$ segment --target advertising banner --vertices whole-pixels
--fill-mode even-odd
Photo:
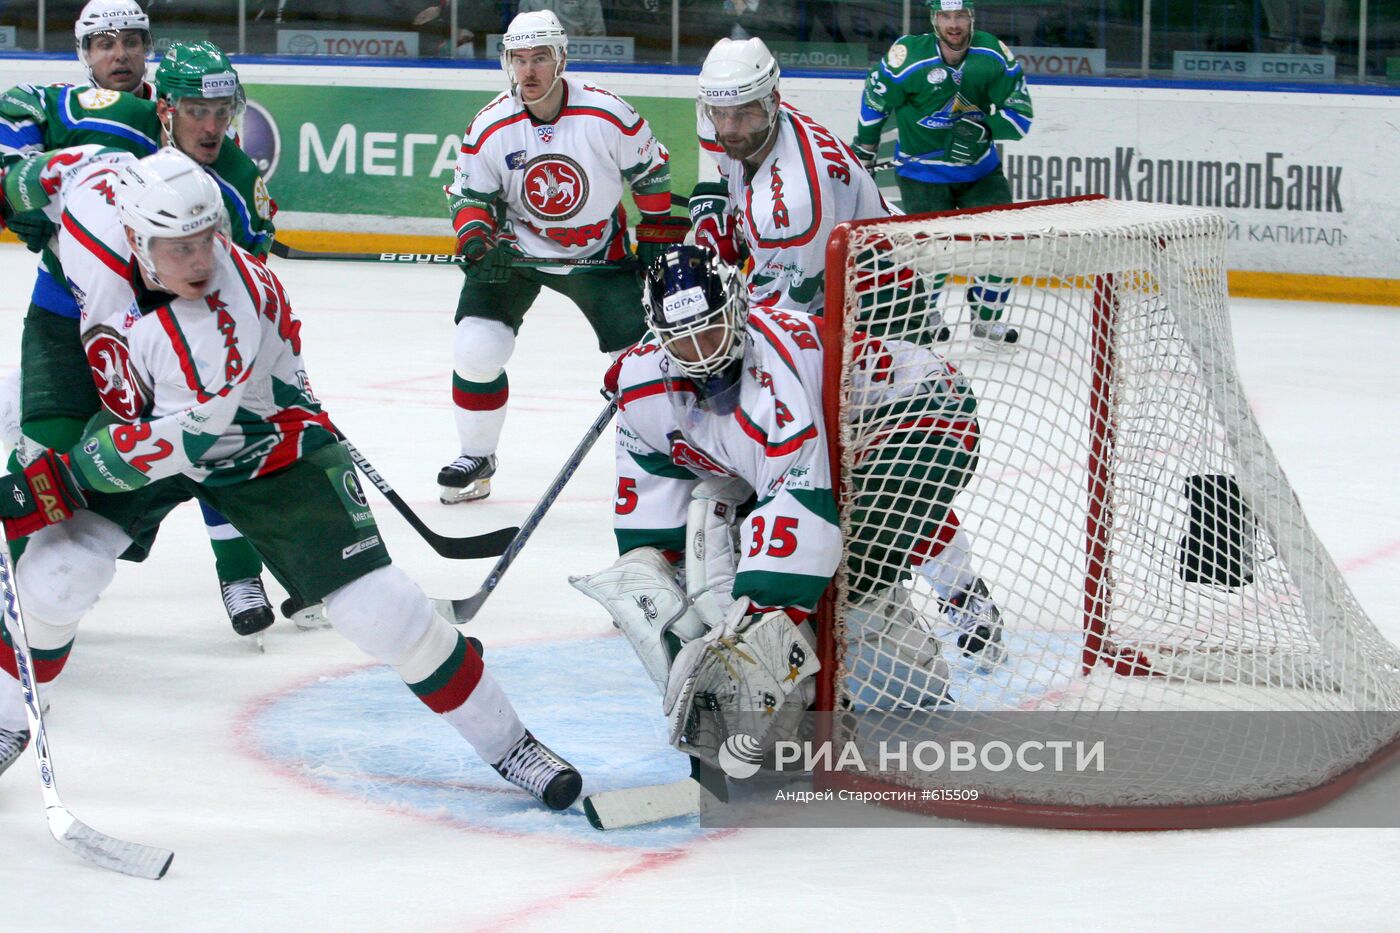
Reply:
[[[464,128],[475,114],[501,92],[502,76],[494,70],[467,72],[484,90],[401,89],[372,91],[366,88],[247,83],[249,102],[242,129],[243,146],[262,167],[285,224],[301,215],[315,215],[311,228],[450,235],[443,187],[450,183]],[[626,99],[648,119],[656,135],[672,146],[671,161],[677,190],[688,191],[697,172],[692,101],[627,95]]]
[[[1283,80],[1288,79],[1329,79],[1335,77],[1335,56],[1328,54],[1323,55],[1256,53],[1235,53],[1192,51],[1174,51],[1173,56],[1173,69],[1176,76],[1194,78],[1243,78]]]
[[[417,33],[405,31],[277,29],[277,50],[279,54],[314,56],[321,55],[360,56],[391,58],[417,58],[419,53],[419,37]]]

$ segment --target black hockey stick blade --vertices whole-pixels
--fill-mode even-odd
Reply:
[[[132,876],[152,880],[159,880],[165,875],[173,860],[174,851],[120,840],[95,830],[76,818],[63,807],[50,806],[47,813],[51,831],[55,839],[79,857],[100,867]]]
[[[346,438],[342,438],[342,443],[359,469],[419,535],[441,556],[451,559],[476,559],[498,557],[506,551],[521,529],[517,525],[474,536],[460,537],[444,536],[430,529],[426,525],[364,456],[355,445]]]

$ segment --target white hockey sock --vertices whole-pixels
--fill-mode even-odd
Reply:
[[[497,321],[468,317],[458,323],[454,335],[454,362],[453,385],[454,414],[462,453],[471,456],[485,456],[495,452],[505,422],[508,391],[505,367],[513,352],[516,338],[509,327]]]
[[[917,571],[931,584],[941,597],[948,599],[960,592],[971,587],[977,576],[972,565],[969,539],[960,527],[950,540],[918,566]]]
[[[503,759],[507,751],[524,735],[525,728],[506,694],[488,670],[482,670],[480,678],[466,701],[455,709],[442,714],[444,719],[454,727],[473,747],[485,762],[494,766]]]

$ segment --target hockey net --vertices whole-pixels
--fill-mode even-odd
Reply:
[[[908,504],[854,510],[861,480],[857,464],[873,445],[896,443],[912,468],[930,435],[893,434],[851,388],[856,333],[873,327],[924,344],[953,363],[976,397],[976,467],[951,502],[976,570],[1001,612],[1006,658],[993,667],[962,656],[937,593],[908,550],[891,552],[893,589],[854,593],[849,570],[839,573],[822,611],[823,663],[819,709],[834,710],[830,738],[865,748],[860,774],[831,770],[827,781],[851,787],[947,787],[950,773],[882,765],[874,745],[892,738],[946,743],[954,737],[1086,740],[1115,732],[1120,763],[1115,775],[977,770],[958,779],[978,792],[978,801],[901,804],[960,816],[1049,825],[1150,828],[1249,821],[1316,806],[1394,752],[1400,695],[1400,653],[1372,626],[1308,523],[1250,409],[1236,375],[1227,313],[1223,219],[1214,211],[1088,198],[844,225],[829,244],[826,280],[826,417],[846,542],[907,526]],[[932,698],[934,659],[898,633],[877,635],[853,622],[853,609],[907,619],[938,637],[949,676],[945,702]],[[968,287],[989,282],[1009,289],[1002,320],[1020,331],[1013,349],[972,337]],[[936,342],[933,308],[953,329],[951,341]],[[892,377],[917,382],[925,372],[916,367]]]

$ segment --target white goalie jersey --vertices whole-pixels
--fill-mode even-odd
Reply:
[[[81,337],[102,405],[118,423],[90,429],[69,456],[88,487],[105,492],[127,491],[179,473],[212,485],[226,485],[279,471],[312,450],[335,442],[332,425],[311,391],[300,354],[300,325],[277,278],[257,259],[219,233],[214,271],[200,300],[188,300],[146,289],[115,204],[119,162],[137,158],[126,153],[105,155],[64,172],[61,190],[45,210],[60,227],[55,247],[81,311]]]
[[[744,163],[729,159],[716,141],[713,123],[701,112],[697,128],[702,148],[716,158],[728,189],[730,208],[736,215],[753,263],[747,282],[752,305],[778,304],[819,314],[823,311],[826,245],[835,226],[845,221],[892,216],[900,213],[883,199],[874,181],[847,145],[820,124],[784,103],[778,113],[777,139],[771,152],[747,181]]]
[[[621,553],[645,546],[675,552],[684,551],[687,509],[692,490],[701,479],[713,476],[741,478],[757,497],[741,528],[733,597],[748,596],[756,606],[811,611],[837,568],[842,550],[822,406],[822,346],[815,320],[803,311],[756,307],[750,312],[737,405],[724,415],[701,403],[694,384],[670,370],[669,359],[654,338],[640,344],[623,358],[619,375],[619,407],[616,448],[618,483],[613,523]],[[877,440],[901,426],[940,430],[947,421],[967,419],[974,405],[965,380],[945,359],[913,343],[856,335],[851,387],[862,411],[875,414],[889,430],[867,432]]]
[[[446,190],[456,228],[476,218],[490,218],[505,243],[514,242],[522,254],[538,258],[625,258],[626,216],[621,202],[628,186],[645,212],[670,213],[669,153],[635,109],[609,91],[563,76],[564,95],[559,115],[549,124],[536,119],[513,93],[502,94],[476,115],[464,133],[454,178]],[[504,203],[504,218],[490,217],[496,202]]]

